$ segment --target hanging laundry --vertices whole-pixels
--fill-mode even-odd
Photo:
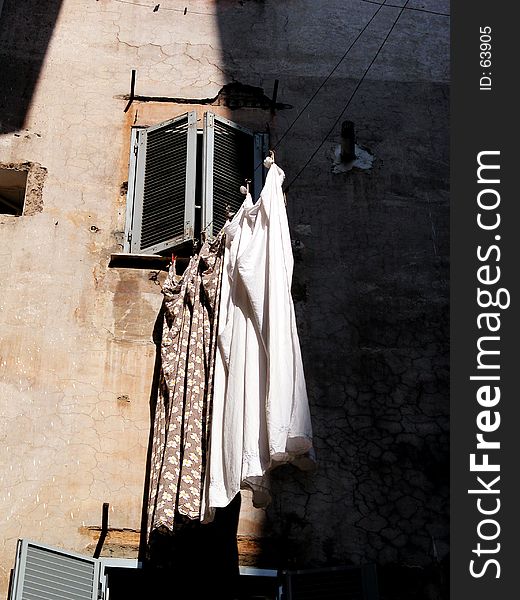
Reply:
[[[181,279],[177,276],[173,264],[164,285],[164,322],[161,349],[161,368],[158,398],[154,420],[149,499],[148,503],[149,535],[155,530],[173,531],[176,523],[197,520],[207,523],[213,520],[216,509],[228,506],[242,488],[252,489],[254,506],[266,506],[270,501],[269,472],[278,465],[290,462],[303,469],[314,468],[311,422],[291,290],[293,259],[282,187],[284,172],[272,162],[260,197],[254,205],[249,193],[240,209],[212,243],[206,242],[197,256],[193,256]]]
[[[148,503],[149,533],[155,529],[173,529],[176,518],[180,515],[193,519],[199,519],[201,515],[202,488],[204,480],[205,458],[210,413],[218,315],[224,244],[222,234],[212,243],[206,242],[198,255],[192,258],[182,278],[176,276],[174,262],[163,287],[163,301],[164,319],[161,349],[161,369],[156,413],[154,418],[149,499]]]
[[[273,161],[260,197],[254,206],[249,194],[232,221],[224,227],[225,247],[213,399],[210,450],[206,481],[203,519],[210,521],[215,508],[226,506],[243,487],[252,489],[254,506],[266,506],[270,500],[268,474],[275,466],[290,462],[303,469],[313,468],[312,430],[301,355],[291,291],[293,258],[282,186],[284,173]]]

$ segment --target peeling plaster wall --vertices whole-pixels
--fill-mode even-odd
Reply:
[[[13,84],[0,100],[0,162],[35,162],[46,169],[42,212],[21,217],[0,216],[0,399],[3,418],[0,424],[0,586],[5,592],[18,536],[90,554],[100,522],[102,502],[110,502],[113,545],[108,538],[104,551],[130,557],[137,555],[149,428],[149,400],[155,356],[152,332],[161,301],[160,288],[147,270],[108,269],[109,254],[120,250],[126,202],[120,187],[128,178],[129,133],[132,125],[155,123],[190,109],[186,105],[136,103],[124,114],[132,67],[137,69],[136,95],[215,99],[223,85],[236,81],[271,91],[275,78],[280,80],[278,100],[295,108],[278,111],[214,109],[246,126],[269,127],[275,144],[378,6],[359,0],[326,2],[190,1],[187,14],[172,0],[163,0],[155,13],[155,2],[115,0],[52,2],[40,28],[40,2],[5,0],[0,20],[0,68]],[[356,123],[358,142],[376,157],[370,172],[332,173],[334,149],[339,142],[339,125],[289,191],[288,210],[295,246],[294,294],[316,436],[319,470],[311,477],[286,468],[273,475],[274,501],[268,511],[257,511],[245,500],[239,531],[243,562],[273,566],[357,563],[368,560],[425,565],[430,561],[432,535],[442,558],[447,553],[447,320],[448,190],[447,123],[449,18],[424,12],[406,11],[344,116]],[[326,135],[400,10],[387,6],[379,15],[276,150],[290,182]],[[448,12],[445,0],[410,2],[419,9]]]
[[[100,525],[102,502],[110,502],[110,527],[135,533],[105,544],[105,554],[136,557],[141,517],[149,423],[149,401],[155,357],[152,333],[163,296],[147,270],[108,269],[109,253],[118,251],[124,224],[125,199],[119,186],[128,179],[129,133],[136,116],[134,109],[124,114],[125,101],[115,97],[128,92],[131,68],[139,66],[138,85],[153,95],[215,95],[226,81],[218,68],[211,65],[219,56],[205,41],[216,37],[214,16],[196,34],[186,31],[185,22],[157,17],[150,12],[147,21],[139,7],[107,0],[89,3],[76,0],[63,0],[49,32],[35,22],[42,17],[38,2],[5,1],[0,22],[0,68],[14,83],[2,99],[0,155],[1,163],[37,162],[47,169],[41,213],[20,217],[0,216],[0,280],[3,288],[0,303],[0,400],[1,404],[0,443],[0,597],[5,596],[17,538],[24,537],[90,554],[96,538],[91,529]],[[155,51],[163,43],[172,60],[159,66]],[[17,103],[8,92],[29,93],[34,79],[34,93]],[[184,52],[190,38],[193,42],[192,52]],[[29,50],[23,40],[30,34]],[[18,64],[18,72],[7,65]],[[20,116],[19,106],[27,107]]]

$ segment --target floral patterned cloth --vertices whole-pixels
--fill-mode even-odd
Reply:
[[[164,302],[164,318],[161,351],[161,370],[157,404],[154,418],[148,517],[149,534],[155,529],[172,530],[180,515],[193,519],[201,519],[204,479],[212,400],[212,391],[219,303],[225,237],[221,235],[212,242],[206,242],[198,255],[193,256],[182,277],[177,276],[174,263],[163,286]]]

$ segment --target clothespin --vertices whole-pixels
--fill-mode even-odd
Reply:
[[[240,188],[240,192],[244,195],[245,195],[249,194],[250,188],[251,179],[245,179],[245,186],[241,186]]]
[[[271,149],[269,152],[269,156],[264,159],[263,163],[266,168],[269,169],[275,161],[275,154],[274,150]]]
[[[176,256],[173,252],[171,255],[171,261],[169,265],[170,271],[172,271],[174,280],[176,280],[177,276],[176,267]]]
[[[231,221],[231,220],[235,213],[231,212],[231,207],[228,203],[225,208],[226,212],[226,217],[227,221]],[[241,186],[241,191],[242,189],[245,186]],[[247,193],[247,192],[248,191],[244,192]]]

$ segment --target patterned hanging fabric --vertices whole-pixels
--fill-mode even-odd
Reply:
[[[179,531],[179,527],[211,522],[219,509],[227,508],[242,488],[252,489],[254,506],[264,507],[270,502],[269,473],[278,465],[289,463],[307,471],[315,467],[311,421],[291,288],[293,258],[282,186],[284,172],[272,161],[261,196],[254,205],[248,193],[241,208],[213,242],[204,244],[199,254],[193,257],[182,277],[177,277],[173,266],[164,285],[164,320],[161,350],[161,368],[158,398],[154,420],[148,512],[148,539],[154,531]]]
[[[216,345],[216,340],[224,248],[224,238],[221,234],[212,243],[206,241],[198,255],[193,256],[182,277],[176,276],[174,263],[163,286],[164,302],[164,318],[161,348],[161,372],[154,420],[148,510],[148,535],[154,530],[172,530],[180,516],[195,520],[201,518],[204,478],[212,401],[212,390]]]

